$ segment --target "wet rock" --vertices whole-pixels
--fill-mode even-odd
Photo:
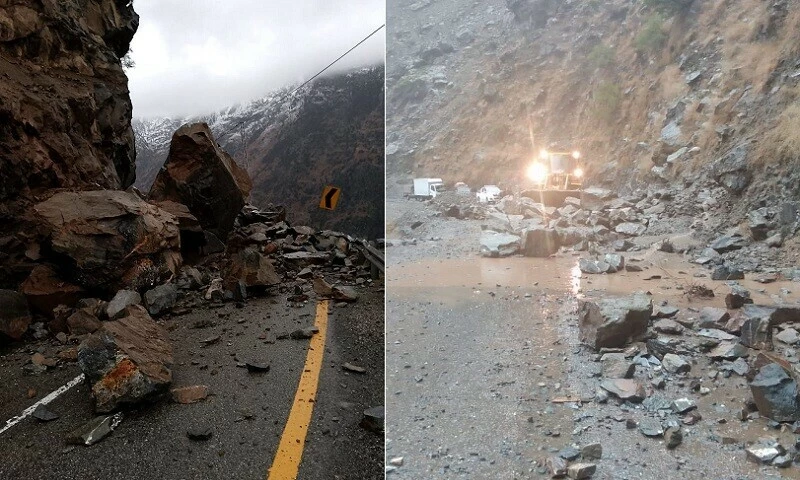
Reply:
[[[169,154],[162,168],[151,187],[148,197],[151,201],[161,201],[170,200],[187,206],[192,215],[198,219],[203,229],[209,231],[220,239],[225,239],[233,227],[235,218],[244,206],[252,186],[249,176],[216,142],[207,124],[203,123],[185,124],[173,134]]]
[[[670,353],[663,356],[662,363],[663,367],[667,372],[672,373],[683,373],[691,371],[691,364],[690,364],[680,356]]]
[[[628,222],[624,222],[617,225],[614,229],[615,232],[625,235],[632,236],[640,236],[645,232],[647,228],[644,224]]]
[[[797,344],[800,340],[800,336],[795,329],[790,327],[783,330],[773,337],[784,343],[791,345]]]
[[[102,327],[102,322],[96,317],[84,309],[81,309],[76,311],[68,317],[67,322],[71,335],[81,335],[93,333]]]
[[[614,273],[623,270],[625,265],[625,260],[623,256],[616,254],[606,254],[603,258],[603,262],[609,265],[609,273]]]
[[[753,348],[763,350],[773,350],[772,316],[775,309],[753,305],[746,305],[742,308],[742,312],[746,319],[742,325],[740,338],[743,345]]]
[[[192,440],[198,441],[202,441],[209,440],[213,435],[213,431],[211,427],[206,425],[197,425],[189,428],[186,432],[188,438]]]
[[[603,451],[601,443],[592,443],[594,444],[585,445],[581,450],[581,458],[585,460],[597,460],[601,459]]]
[[[546,459],[545,464],[549,473],[552,478],[564,478],[567,474],[567,461],[559,456],[552,455]]]
[[[32,320],[25,295],[9,290],[0,290],[0,340],[20,340],[27,330]]]
[[[709,307],[704,307],[700,310],[699,317],[699,322],[698,326],[701,328],[707,328],[718,329],[723,327],[730,317],[729,313],[724,309]]]
[[[167,390],[172,379],[171,367],[173,362],[172,348],[165,330],[154,321],[143,307],[137,305],[127,307],[126,314],[117,320],[105,322],[103,328],[93,334],[81,343],[78,352],[78,364],[91,386],[96,411],[103,413],[112,411],[122,404],[133,404],[156,397]]]
[[[125,288],[140,290],[152,287],[176,274],[181,264],[180,243],[178,223],[174,216],[154,205],[149,204],[134,194],[121,191],[100,190],[81,192],[60,192],[33,207],[49,234],[49,246],[63,264],[61,272],[83,287],[102,290]]]
[[[106,313],[109,319],[114,320],[122,313],[123,313],[128,306],[141,304],[142,299],[139,293],[131,290],[119,290],[106,307]]]
[[[242,281],[247,288],[265,288],[281,283],[281,278],[277,273],[271,260],[256,249],[252,247],[248,247],[232,256],[230,264],[225,273],[224,287],[232,292],[236,288],[239,281]]]
[[[81,445],[89,446],[99,442],[108,436],[120,424],[123,419],[123,415],[121,412],[113,415],[96,417],[72,432],[67,438],[67,443]]]
[[[31,308],[49,318],[53,318],[53,311],[58,305],[75,306],[84,293],[82,288],[61,279],[52,267],[45,265],[37,265],[20,287],[21,292],[25,295]]]
[[[645,417],[640,421],[638,426],[641,433],[646,436],[651,437],[661,437],[664,433],[664,429],[660,421],[649,417]]]
[[[144,296],[144,300],[150,315],[157,316],[168,312],[174,306],[177,301],[177,287],[171,283],[160,285],[146,292]]]
[[[753,302],[750,296],[750,292],[742,287],[737,285],[731,286],[731,291],[726,295],[725,300],[726,308],[731,309],[738,309],[742,307],[746,304],[752,304]]]
[[[517,253],[520,249],[520,237],[506,233],[502,233],[490,230],[482,230],[480,238],[480,252],[483,257],[506,257]]]
[[[656,332],[672,335],[676,335],[680,334],[684,331],[684,327],[675,321],[668,319],[661,319],[654,323],[653,328]]]
[[[579,261],[579,268],[582,273],[593,274],[600,274],[605,272],[608,268],[607,264],[601,265],[599,261],[589,259],[581,258]]]
[[[687,398],[681,398],[673,401],[671,406],[673,411],[678,414],[683,414],[688,412],[696,408],[696,404],[691,400]]]
[[[524,232],[524,241],[522,251],[525,256],[530,257],[537,257],[541,258],[548,257],[558,252],[560,245],[559,236],[555,230],[543,228],[534,228]]]
[[[363,412],[363,416],[360,425],[362,428],[375,433],[382,433],[384,430],[384,420],[385,412],[383,406],[377,406],[368,409]]]
[[[602,373],[605,378],[631,378],[635,370],[635,365],[625,357],[625,353],[606,353],[601,357],[602,367]]]
[[[590,478],[596,471],[596,465],[589,463],[576,463],[568,466],[568,474],[569,478],[581,480]]]
[[[707,355],[713,359],[736,360],[737,358],[746,357],[749,355],[749,350],[740,343],[728,341],[729,342],[722,342],[711,350]]]
[[[800,420],[800,400],[797,389],[797,382],[787,374],[781,366],[775,363],[770,363],[760,368],[758,373],[750,384],[751,391],[756,405],[760,414],[776,421],[783,422],[791,422]]]
[[[672,427],[667,429],[664,433],[664,437],[666,442],[666,447],[669,449],[674,449],[682,443],[683,437],[683,433],[679,427]]]
[[[717,239],[709,246],[718,253],[725,253],[743,248],[747,243],[746,239],[740,235],[733,235],[729,236],[724,236]]]
[[[739,280],[744,279],[744,273],[740,270],[726,265],[722,265],[715,268],[712,272],[712,280]]]
[[[652,313],[652,302],[648,296],[641,292],[629,297],[603,299],[596,302],[581,301],[579,313],[579,326],[581,340],[596,349],[604,347],[622,347],[632,340],[637,340],[643,337],[646,333],[650,317]]]
[[[600,387],[618,398],[622,400],[627,400],[633,403],[641,403],[646,397],[644,388],[638,381],[629,379],[609,379],[601,382]]]
[[[758,464],[769,464],[777,457],[785,453],[785,449],[774,440],[762,439],[756,443],[745,448],[747,459]]]
[[[47,422],[55,420],[61,417],[57,414],[50,410],[44,405],[40,403],[34,411],[33,410],[32,416],[36,419],[43,422]]]
[[[182,404],[192,404],[207,398],[209,391],[208,386],[204,385],[194,385],[192,386],[188,386],[170,389],[170,393],[173,401]]]

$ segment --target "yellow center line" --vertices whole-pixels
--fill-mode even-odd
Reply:
[[[320,331],[311,338],[306,360],[294,401],[274,459],[267,476],[267,480],[295,480],[297,477],[304,447],[306,436],[311,420],[322,362],[326,337],[328,304],[327,299],[317,303],[315,325]]]

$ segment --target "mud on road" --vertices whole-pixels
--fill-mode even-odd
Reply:
[[[794,445],[796,436],[786,429],[774,429],[765,418],[738,419],[743,404],[751,395],[745,378],[722,369],[702,354],[690,355],[691,371],[685,374],[668,374],[651,366],[637,365],[634,377],[647,387],[649,398],[641,404],[622,403],[613,399],[601,404],[593,399],[602,377],[598,353],[579,341],[576,310],[580,299],[590,300],[640,291],[650,292],[655,306],[665,301],[680,309],[678,318],[696,316],[700,307],[721,305],[726,283],[710,281],[706,271],[678,255],[659,252],[653,248],[625,254],[644,271],[599,275],[580,274],[578,253],[562,252],[551,258],[480,258],[477,251],[481,221],[452,219],[436,215],[426,203],[387,199],[389,273],[387,277],[387,469],[393,478],[550,478],[545,462],[571,445],[602,444],[602,458],[596,461],[595,479],[707,478],[728,479],[800,478],[797,468],[760,467],[746,459],[745,445],[762,437],[778,438],[782,445]],[[750,290],[756,303],[797,302],[797,283],[780,281],[765,286],[747,280],[738,282]],[[683,441],[676,449],[667,449],[664,438],[645,437],[636,426],[653,419],[665,424],[676,422],[682,427]],[[679,397],[693,400],[702,419],[694,425],[680,424],[681,417],[671,412],[668,405]],[[716,298],[702,299],[686,294],[694,285],[705,285],[717,292]],[[415,229],[416,242],[408,242],[409,220],[425,223]],[[664,376],[665,386],[657,390],[650,381]],[[685,331],[681,338],[691,344],[695,336]],[[632,345],[645,354],[646,346],[641,342]],[[776,343],[781,354],[790,347]]]

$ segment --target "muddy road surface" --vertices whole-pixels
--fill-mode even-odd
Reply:
[[[692,319],[703,306],[725,307],[723,300],[727,285],[709,280],[708,271],[676,254],[668,254],[648,248],[626,254],[627,260],[643,267],[642,271],[587,276],[579,271],[579,252],[563,251],[551,258],[481,258],[478,253],[480,221],[451,219],[437,214],[428,203],[387,199],[388,243],[386,370],[387,433],[386,466],[390,478],[550,478],[547,460],[560,454],[571,458],[570,449],[600,443],[603,457],[586,461],[597,466],[593,479],[732,479],[800,478],[800,469],[758,465],[747,460],[745,447],[763,437],[776,438],[785,446],[794,446],[796,436],[786,427],[776,429],[764,418],[738,419],[744,403],[751,395],[746,379],[697,352],[685,356],[692,365],[689,373],[671,374],[636,357],[634,378],[645,386],[648,398],[640,404],[595,398],[602,376],[599,354],[579,340],[577,310],[579,301],[626,295],[636,291],[650,292],[655,307],[665,303],[680,310],[675,320]],[[765,285],[746,279],[738,283],[750,290],[755,303],[798,302],[798,283],[781,281]],[[664,436],[646,437],[641,431],[654,421],[663,426],[681,425],[682,444],[668,450]],[[688,426],[669,404],[682,397],[695,402],[700,419]],[[717,292],[713,299],[689,294],[702,284]],[[690,345],[700,340],[689,328],[675,337]],[[644,341],[628,345],[646,355]],[[776,351],[784,355],[789,347],[776,341]]]
[[[230,303],[199,309],[163,321],[174,348],[173,386],[208,385],[209,397],[194,404],[178,404],[169,399],[123,412],[123,420],[109,436],[90,447],[66,444],[69,433],[93,418],[89,387],[81,382],[46,405],[60,417],[47,423],[28,416],[0,434],[0,479],[84,478],[123,479],[146,478],[207,479],[245,479],[290,478],[278,475],[268,477],[282,437],[294,435],[301,427],[286,428],[313,340],[284,338],[293,331],[318,323],[317,299],[293,307],[285,294],[249,300],[241,309]],[[373,479],[383,477],[383,436],[359,426],[365,409],[383,404],[383,281],[359,288],[359,300],[351,304],[330,304],[319,380],[297,479]],[[66,362],[37,375],[26,375],[22,369],[36,351],[48,358],[58,358],[58,353],[76,345],[62,345],[53,339],[0,350],[0,411],[3,417],[0,427],[81,373],[74,362]],[[212,435],[206,440],[189,439],[189,430],[207,431]],[[270,366],[266,373],[249,372],[247,362]],[[356,373],[342,368],[345,363],[365,368],[365,373]]]

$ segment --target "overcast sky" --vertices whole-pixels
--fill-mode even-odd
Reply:
[[[140,25],[131,45],[135,67],[127,71],[135,117],[180,116],[209,113],[237,103],[255,99],[284,86],[306,80],[385,22],[385,0],[135,0],[134,7],[140,17]],[[385,28],[349,54],[330,70],[343,70],[384,63]]]

